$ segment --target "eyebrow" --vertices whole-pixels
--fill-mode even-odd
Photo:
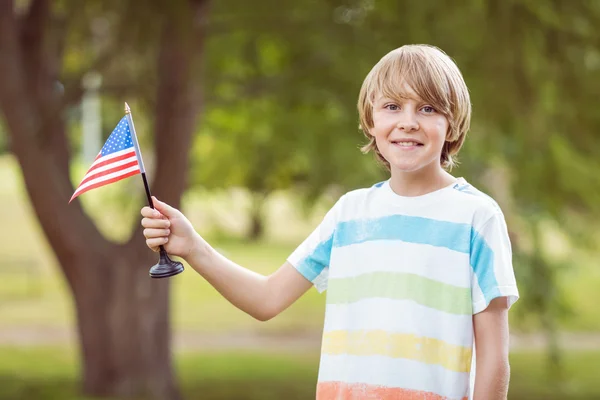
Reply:
[[[383,102],[391,101],[408,100],[412,100],[418,102],[423,102],[424,100],[419,97],[415,95],[415,96],[404,93],[399,93],[396,98],[394,98],[386,96],[381,96],[376,99],[374,103],[375,104],[379,104]]]

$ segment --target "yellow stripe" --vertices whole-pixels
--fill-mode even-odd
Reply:
[[[381,330],[369,330],[349,331],[339,330],[325,333],[323,337],[322,352],[326,354],[336,355],[345,354],[361,356],[376,355],[389,356],[387,357],[409,359],[429,364],[439,365],[449,370],[460,372],[470,372],[472,348],[448,344],[441,340],[409,334],[392,333]]]

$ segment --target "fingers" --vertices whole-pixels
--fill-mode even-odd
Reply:
[[[144,229],[143,233],[145,237],[149,239],[152,238],[165,237],[169,236],[171,230],[167,229],[163,229],[147,228],[148,229]]]
[[[159,200],[154,196],[152,196],[153,204],[156,210],[158,211],[168,218],[176,216],[178,210],[163,202]]]
[[[168,241],[168,237],[161,237],[159,238],[154,238],[148,239],[146,240],[147,246],[153,250],[155,252],[159,250],[159,246],[161,245],[165,245]]]
[[[165,229],[170,228],[170,221],[167,219],[145,218],[144,217],[141,221],[141,225],[145,228]]]
[[[146,206],[141,209],[141,214],[143,217],[154,218],[161,218],[166,219],[166,217],[159,211],[151,208],[147,206]]]
[[[144,217],[141,221],[141,225],[145,228],[155,228],[164,229],[170,227],[170,221],[166,217],[156,210],[146,206],[141,209],[141,215]]]
[[[164,245],[168,242],[168,237],[170,234],[170,227],[171,223],[169,218],[177,216],[178,210],[160,201],[153,196],[152,199],[154,208],[146,206],[142,208],[141,215],[144,217],[141,221],[141,225],[145,228],[143,233],[146,238],[146,243],[149,248],[156,252],[159,251],[159,246]]]

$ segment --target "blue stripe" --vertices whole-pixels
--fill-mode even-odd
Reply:
[[[303,259],[296,268],[305,278],[312,282],[317,276],[319,276],[325,267],[329,266],[332,247],[333,239],[333,234],[325,241],[320,243],[313,252]]]
[[[470,262],[486,301],[486,305],[490,303],[491,300],[501,295],[495,275],[494,268],[494,253],[485,240],[483,236],[473,229],[472,232],[472,239],[470,255]]]
[[[341,247],[376,240],[400,240],[406,242],[430,245],[440,247],[445,247],[458,252],[469,253],[471,237],[471,226],[467,224],[462,224],[419,217],[400,215],[393,215],[371,220],[356,220],[338,223],[336,229],[333,247]]]
[[[321,251],[331,251],[331,246],[340,247],[372,241],[383,240],[399,240],[410,243],[422,244],[445,248],[470,255],[470,263],[482,291],[487,302],[500,295],[496,278],[494,272],[494,253],[481,234],[475,231],[470,224],[449,222],[420,217],[400,215],[393,215],[371,220],[356,220],[339,223],[336,228],[332,245],[330,239],[320,245],[312,256],[307,258],[327,259],[327,265],[329,265],[329,255],[316,254]]]
[[[470,256],[471,260],[471,264],[477,277],[479,285],[482,291],[487,305],[493,298],[501,296],[497,281],[494,272],[494,255],[493,251],[488,245],[483,237],[473,229],[473,237]],[[467,183],[467,184],[455,188],[461,192],[478,197],[484,198],[491,202],[496,211],[501,213],[501,209],[496,201],[490,196]]]

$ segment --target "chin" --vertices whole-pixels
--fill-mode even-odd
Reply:
[[[430,170],[434,165],[436,161],[435,159],[428,162],[424,160],[392,160],[390,163],[391,168],[398,172],[405,173],[409,173],[426,170]]]
[[[420,165],[415,165],[395,164],[391,164],[391,165],[396,171],[408,173],[409,172],[414,172],[422,169],[424,167]]]
[[[412,172],[420,169],[424,167],[425,166],[420,163],[416,163],[413,161],[398,160],[394,160],[393,158],[389,159],[388,160],[389,163],[391,168],[398,171],[399,172]]]

